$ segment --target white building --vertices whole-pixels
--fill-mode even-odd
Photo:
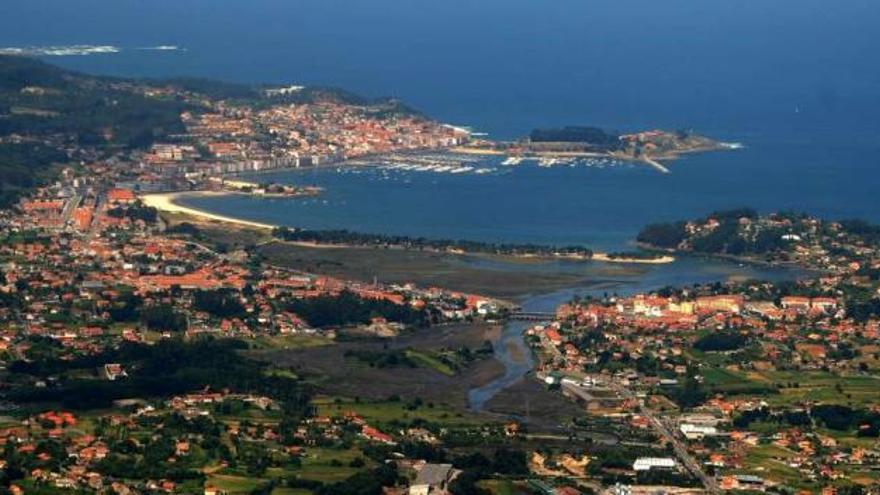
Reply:
[[[718,435],[718,431],[716,427],[712,426],[691,424],[689,423],[680,424],[680,430],[685,437],[690,440],[698,440],[708,436],[714,436]]]
[[[633,471],[647,471],[655,468],[668,469],[672,469],[676,467],[676,463],[674,459],[669,458],[641,457],[636,460],[633,464]]]

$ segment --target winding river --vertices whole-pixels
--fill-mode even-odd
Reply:
[[[608,292],[625,296],[657,289],[668,286],[676,286],[732,280],[757,279],[772,281],[793,280],[807,277],[808,272],[794,268],[745,265],[725,260],[685,256],[668,265],[659,266],[647,272],[612,282],[598,282],[579,285],[553,292],[530,297],[521,303],[522,310],[532,312],[553,312],[560,305],[573,299],[576,295],[600,297]],[[509,321],[504,327],[499,337],[493,344],[494,356],[505,368],[504,374],[484,385],[470,390],[468,395],[469,407],[477,411],[486,410],[487,403],[499,393],[523,379],[536,365],[535,357],[522,335],[534,322]]]

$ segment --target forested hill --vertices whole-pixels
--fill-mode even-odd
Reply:
[[[828,221],[802,213],[779,212],[762,215],[749,207],[715,212],[706,217],[694,220],[649,225],[639,233],[637,239],[640,243],[663,249],[708,254],[715,254],[773,261],[792,261],[811,268],[838,270],[852,270],[876,280],[880,277],[880,272],[876,260],[880,258],[880,226],[857,220]]]
[[[13,56],[0,56],[0,138],[13,134],[31,137],[68,137],[68,144],[92,145],[104,144],[128,147],[137,147],[150,144],[155,138],[184,130],[179,114],[190,106],[180,97],[161,97],[149,94],[149,87],[134,81],[89,76],[69,71],[32,59]]]

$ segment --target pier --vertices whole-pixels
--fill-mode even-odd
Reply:
[[[657,161],[651,158],[645,157],[643,159],[644,162],[653,167],[662,173],[669,174],[670,170],[666,167]]]

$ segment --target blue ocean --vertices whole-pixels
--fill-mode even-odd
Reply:
[[[873,54],[880,45],[880,3],[870,0],[785,0],[766,2],[615,0],[445,0],[345,0],[214,0],[105,2],[100,0],[5,0],[0,8],[0,46],[109,45],[119,49],[113,53],[52,57],[48,61],[88,72],[126,76],[164,77],[185,75],[247,82],[312,84],[343,87],[368,96],[394,96],[445,122],[473,127],[496,138],[515,138],[535,127],[583,124],[624,131],[652,128],[689,129],[721,140],[744,143],[741,150],[690,156],[669,164],[672,173],[665,176],[642,166],[540,168],[529,165],[482,176],[425,174],[343,173],[332,170],[311,173],[289,172],[272,176],[272,180],[315,183],[328,188],[322,200],[267,201],[241,198],[189,200],[192,205],[254,219],[314,228],[337,228],[449,238],[583,244],[605,248],[624,248],[645,223],[702,215],[718,208],[752,206],[762,210],[801,210],[831,218],[860,217],[880,222],[880,111],[880,65]]]

